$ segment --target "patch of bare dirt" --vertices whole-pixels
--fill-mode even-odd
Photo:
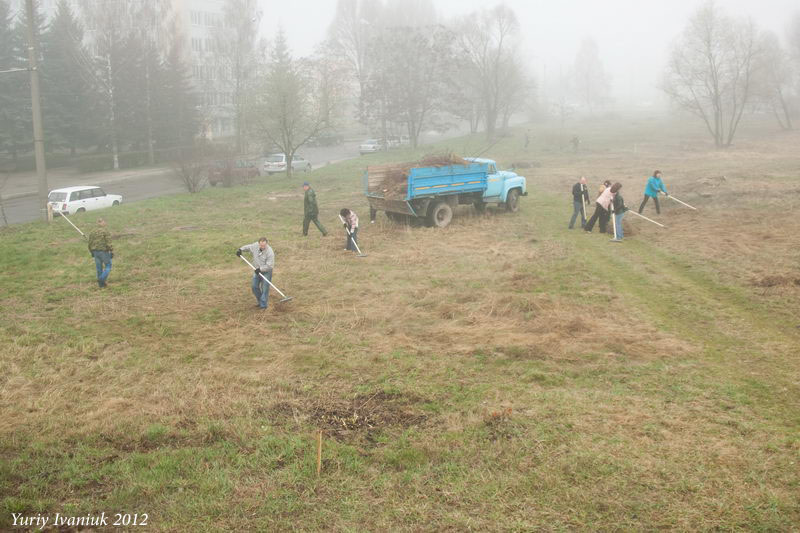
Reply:
[[[755,286],[764,288],[788,286],[800,286],[800,276],[794,275],[768,275],[763,277],[754,279],[750,282]]]
[[[312,424],[337,440],[348,441],[365,440],[371,443],[386,428],[406,428],[422,424],[427,420],[427,416],[419,410],[418,405],[422,401],[418,396],[380,391],[375,393],[358,395],[349,401],[334,398],[303,402],[278,402],[268,409],[269,415],[279,422],[293,420],[298,423],[305,422]]]

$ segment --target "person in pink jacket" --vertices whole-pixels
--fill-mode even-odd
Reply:
[[[601,233],[605,233],[607,229],[607,225],[610,219],[610,207],[615,195],[611,190],[611,185],[610,181],[605,181],[606,187],[597,199],[595,212],[593,214],[587,222],[584,229],[588,233],[592,232],[595,222],[599,221],[599,226]]]

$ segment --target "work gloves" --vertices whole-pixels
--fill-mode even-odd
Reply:
[[[236,253],[237,257],[241,257],[242,253],[241,249],[237,249],[235,253]]]
[[[110,252],[110,258],[114,259],[113,258],[114,256],[113,252]]]
[[[255,270],[255,274],[260,276],[261,272],[260,268],[256,268]]]

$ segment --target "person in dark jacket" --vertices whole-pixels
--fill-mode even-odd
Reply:
[[[580,214],[581,220],[581,228],[585,227],[586,221],[586,206],[588,206],[590,202],[588,192],[587,181],[585,177],[581,177],[579,181],[573,185],[572,191],[573,201],[573,213],[569,225],[569,229],[573,229],[578,215]]]
[[[323,236],[327,236],[327,232],[324,226],[319,222],[318,217],[319,210],[318,207],[315,192],[310,186],[308,182],[303,182],[304,196],[304,212],[303,235],[307,237],[310,222],[314,222],[316,226],[323,235]]]
[[[652,198],[656,208],[657,214],[660,214],[660,207],[658,197],[659,192],[663,192],[667,196],[669,196],[663,183],[660,170],[656,170],[651,177],[648,178],[643,200],[637,212],[641,214],[648,200]]]
[[[613,242],[622,242],[624,236],[623,225],[623,218],[628,209],[620,192],[622,185],[618,182],[612,186],[610,190],[614,195],[612,203],[612,211],[611,216],[613,216],[615,221],[615,235],[613,239],[610,240]]]

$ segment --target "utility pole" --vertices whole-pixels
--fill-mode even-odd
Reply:
[[[109,50],[106,57],[107,63],[107,87],[109,98],[110,120],[110,128],[113,159],[113,170],[119,170],[118,141],[117,137],[114,92],[114,87],[112,77],[112,71],[111,54]]]
[[[35,158],[37,173],[39,205],[43,207],[47,204],[48,189],[44,142],[43,124],[42,119],[38,68],[37,64],[38,54],[37,39],[35,25],[35,19],[34,0],[26,0],[28,54],[31,83],[31,91]]]

